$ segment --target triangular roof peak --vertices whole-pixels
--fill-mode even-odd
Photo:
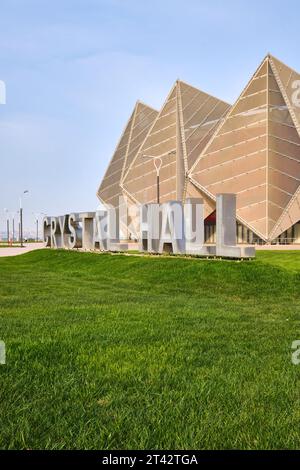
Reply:
[[[292,71],[297,74],[300,72],[298,71],[294,68],[289,65],[288,65],[272,53],[268,52],[266,56],[264,58],[262,62],[263,64],[267,59],[270,61],[274,61],[279,63],[283,65],[282,66],[286,67]]]
[[[191,88],[206,95],[216,99],[226,104],[230,105],[230,104],[209,92],[203,90],[183,80],[178,80],[177,82],[180,84],[182,84]]]
[[[135,108],[134,106],[135,110],[138,106],[138,105],[142,105],[154,111],[157,111],[158,113],[158,110],[152,106],[151,106],[148,104],[139,99],[138,99],[135,104]]]

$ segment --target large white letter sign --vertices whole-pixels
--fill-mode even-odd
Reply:
[[[188,198],[184,206],[185,234],[186,250],[186,254],[195,255],[200,255],[207,256],[216,254],[215,246],[204,246],[204,210],[203,199],[199,198]]]
[[[68,221],[68,225],[69,233],[67,241],[67,245],[69,249],[80,248],[82,247],[82,230],[79,224],[80,220],[79,214],[77,213],[73,213],[69,215]]]
[[[45,247],[51,247],[51,217],[44,217],[43,222],[43,233],[44,243]]]
[[[255,247],[236,246],[236,195],[227,193],[217,195],[216,199],[217,227],[217,245],[205,244],[204,221],[204,207],[202,199],[187,199],[183,207],[182,201],[172,201],[161,204],[148,203],[138,206],[140,216],[136,224],[139,228],[138,238],[140,251],[157,254],[167,253],[206,256],[217,256],[229,258],[250,258],[255,257]],[[106,210],[94,212],[75,213],[57,217],[44,217],[43,224],[45,245],[54,248],[82,248],[86,250],[95,250],[119,252],[128,250],[130,245],[125,237],[131,238],[132,231],[128,226],[128,217],[126,201],[121,200],[119,209],[108,205]],[[134,218],[138,219],[135,211]]]
[[[160,204],[142,204],[140,207],[140,235],[139,239],[140,241],[139,248],[141,252],[157,253],[158,251],[160,232],[161,221],[160,216]]]
[[[112,206],[108,206],[108,230],[109,234],[108,243],[108,247],[109,251],[117,252],[124,251],[128,251],[128,243],[120,243],[120,213],[119,209]]]
[[[218,194],[216,198],[217,231],[217,241],[216,252],[217,256],[233,258],[250,257],[255,257],[255,247],[240,247],[236,246],[236,194],[227,194]]]
[[[60,216],[57,218],[60,229],[61,235],[60,239],[62,248],[68,248],[69,233],[68,228],[68,222],[69,216],[67,215],[63,215],[65,216]]]
[[[108,235],[109,237],[108,228],[108,212],[105,210],[101,210],[96,212],[94,221],[93,240],[93,249],[99,249],[102,251],[106,251],[109,249],[108,244]]]
[[[160,206],[161,210],[161,215],[162,219],[159,246],[159,252],[161,255],[164,251],[169,252],[176,254],[185,254],[184,222],[183,217],[183,210],[182,203],[178,201],[172,201],[164,203]]]
[[[79,216],[82,226],[82,248],[86,250],[92,250],[94,246],[93,244],[94,226],[94,222],[95,212],[88,212],[84,213],[80,213]]]
[[[60,242],[60,234],[59,227],[57,219],[57,217],[51,217],[50,235],[51,243],[51,247],[55,248],[59,248],[61,247]]]

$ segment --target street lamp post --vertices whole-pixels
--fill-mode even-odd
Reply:
[[[153,161],[156,172],[157,193],[157,204],[160,204],[160,171],[162,164],[162,156],[155,156],[147,155],[143,155],[143,159],[144,158],[152,159]],[[164,155],[166,156],[170,156],[175,154],[177,152],[173,151],[166,154]]]
[[[9,226],[9,215],[7,207],[6,209],[5,207],[4,211],[6,214],[6,222],[7,238],[7,244],[9,244],[9,231],[10,233]]]
[[[46,214],[44,213],[36,213],[32,212],[32,213],[35,217],[36,229],[36,242],[40,241],[39,240],[39,217],[42,216],[46,216]]]
[[[154,166],[156,170],[156,175],[157,193],[157,204],[161,203],[160,202],[160,171],[162,164],[162,159],[161,157],[153,156],[143,155],[143,158],[153,159]]]
[[[39,214],[33,213],[34,217],[35,217],[36,231],[36,242],[38,242],[38,228],[39,222],[38,220]]]
[[[14,212],[11,213],[12,219],[12,241],[14,244],[15,238],[15,219],[16,213]]]
[[[25,190],[20,197],[20,244],[22,248],[23,246],[23,214],[22,201],[22,197],[25,193],[26,194],[30,192],[27,190]]]
[[[20,232],[20,219],[18,222],[18,242],[20,242],[21,235]],[[20,212],[19,213],[19,209],[16,214],[16,216],[18,216]]]

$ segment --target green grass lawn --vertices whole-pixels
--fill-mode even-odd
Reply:
[[[0,259],[0,339],[5,341],[7,349],[7,365],[0,366],[0,448],[41,449],[83,448],[88,449],[192,449],[241,449],[300,448],[300,368],[291,364],[291,342],[300,338],[300,252],[259,252],[254,262],[210,261],[82,253],[62,251],[40,250],[20,256]]]

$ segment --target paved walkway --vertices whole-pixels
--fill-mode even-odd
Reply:
[[[13,256],[19,255],[38,249],[44,248],[44,243],[40,242],[36,243],[29,243],[27,244],[25,243],[23,248],[19,247],[6,247],[0,248],[0,257]]]

